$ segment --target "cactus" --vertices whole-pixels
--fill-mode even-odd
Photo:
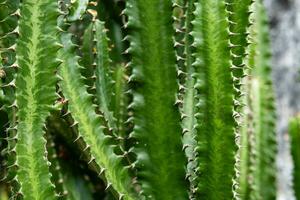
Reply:
[[[245,71],[250,75],[244,81],[245,92],[249,93],[244,99],[246,106],[244,116],[244,123],[248,126],[243,128],[241,138],[242,152],[241,150],[242,169],[243,169],[240,181],[242,186],[240,192],[243,199],[275,199],[276,195],[276,180],[275,176],[276,170],[275,164],[276,146],[276,138],[275,125],[276,117],[272,84],[270,76],[270,60],[269,39],[267,21],[267,17],[261,1],[257,0],[251,7],[252,14],[250,18],[252,26],[249,29],[249,46],[247,50],[248,55],[246,61],[249,68]],[[263,187],[267,185],[267,189]]]
[[[19,35],[16,50],[16,56],[18,72],[15,80],[16,92],[16,103],[12,105],[19,111],[16,112],[17,124],[16,128],[17,132],[16,138],[17,142],[14,150],[16,155],[16,160],[15,165],[18,167],[15,180],[19,183],[20,187],[17,193],[23,196],[24,199],[55,199],[54,185],[50,182],[49,163],[46,157],[46,141],[44,137],[44,124],[47,117],[56,98],[55,88],[57,79],[55,73],[59,64],[55,54],[59,48],[58,31],[56,21],[59,15],[56,2],[50,1],[39,1],[34,0],[22,2],[20,13],[21,17],[19,21]]]
[[[64,0],[54,1],[24,0],[20,2],[16,0],[0,0],[0,55],[2,59],[0,71],[1,83],[0,104],[9,122],[1,144],[3,163],[3,180],[14,189],[8,193],[13,198],[42,200],[47,199],[79,199],[168,200],[205,199],[209,200],[232,199],[272,199],[274,195],[273,186],[266,190],[263,184],[274,185],[269,181],[274,178],[273,170],[267,170],[266,165],[272,163],[275,154],[274,131],[274,110],[272,102],[267,105],[263,102],[273,100],[273,96],[264,93],[272,87],[269,79],[268,44],[265,16],[260,1],[244,0],[179,0],[153,1],[129,0],[123,2],[80,0]],[[72,166],[61,157],[60,146],[69,146]],[[264,180],[262,173],[269,175]]]
[[[289,127],[289,134],[291,142],[291,148],[290,146],[293,163],[294,167],[293,172],[293,187],[295,196],[297,200],[300,199],[300,193],[299,189],[300,185],[300,176],[299,172],[300,172],[299,168],[300,166],[299,159],[300,153],[299,144],[300,140],[299,117],[297,116],[290,120]]]
[[[9,179],[14,176],[14,173],[8,173],[9,166],[13,166],[15,159],[13,151],[15,144],[14,139],[8,141],[8,138],[15,138],[16,134],[15,128],[16,124],[16,120],[15,113],[16,108],[12,106],[15,100],[15,85],[14,83],[16,67],[15,58],[15,50],[16,38],[18,30],[17,27],[19,12],[18,10],[19,6],[19,1],[6,1],[2,0],[0,4],[0,14],[1,12],[0,21],[0,52],[1,62],[0,66],[1,76],[1,100],[0,104],[1,108],[6,114],[6,116],[2,114],[1,117],[1,124],[5,124],[4,128],[8,129],[1,135],[1,155],[3,156],[3,160],[1,164],[1,177],[2,179],[6,178]],[[10,122],[8,125],[5,119],[8,117]]]
[[[193,35],[195,39],[193,44],[196,48],[195,55],[196,59],[194,64],[196,73],[198,74],[197,86],[199,90],[198,116],[198,143],[196,149],[198,152],[198,173],[200,174],[198,183],[199,197],[204,196],[208,199],[218,199],[222,198],[229,199],[233,198],[232,187],[232,180],[234,177],[234,166],[235,162],[234,157],[236,148],[234,131],[235,127],[233,115],[233,99],[234,93],[232,72],[230,64],[229,37],[228,27],[229,29],[228,17],[225,6],[225,2],[217,1],[199,1],[196,5]],[[212,14],[217,12],[218,15]],[[222,178],[222,182],[218,181]]]

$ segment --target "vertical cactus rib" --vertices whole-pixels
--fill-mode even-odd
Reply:
[[[250,39],[251,43],[249,47],[249,54],[250,78],[249,85],[250,83],[250,91],[253,116],[254,140],[250,142],[252,154],[251,171],[253,179],[252,188],[253,190],[250,195],[250,199],[263,199],[270,200],[276,198],[276,180],[275,176],[276,172],[275,162],[276,150],[276,141],[275,124],[276,118],[274,102],[274,98],[271,77],[270,59],[271,55],[269,49],[269,38],[267,17],[261,0],[257,0],[253,5],[254,12],[252,20],[253,20],[253,25],[250,30]]]
[[[126,128],[124,128],[125,120],[126,122],[127,112],[127,106],[126,106],[128,101],[126,91],[128,90],[127,85],[127,80],[128,78],[126,74],[126,68],[121,64],[116,67],[114,74],[114,80],[115,82],[114,87],[114,91],[115,95],[114,95],[112,103],[113,105],[113,110],[114,116],[116,120],[116,125],[118,136],[120,136],[120,139],[125,137],[127,136],[126,132]]]
[[[241,83],[241,79],[244,75],[245,65],[245,57],[246,49],[248,45],[248,41],[247,37],[249,32],[248,30],[250,25],[249,15],[250,17],[250,7],[254,0],[226,0],[229,23],[230,45],[231,56],[233,68],[233,73],[235,78],[235,85],[236,89],[240,89]]]
[[[18,71],[16,79],[16,105],[18,109],[17,116],[17,143],[15,148],[17,169],[16,179],[20,184],[20,188],[19,192],[25,200],[55,199],[54,185],[50,181],[49,163],[46,157],[46,141],[44,138],[44,127],[46,118],[57,97],[55,92],[57,79],[55,73],[59,63],[56,59],[56,53],[59,48],[57,20],[59,14],[56,1],[48,0],[44,1],[36,0],[26,0],[22,2],[21,11],[21,17],[19,23],[19,27],[20,35],[18,39],[16,53],[18,67]]]
[[[85,78],[85,81],[88,85],[89,89],[95,89],[95,92],[91,91],[95,97],[95,100],[107,123],[108,128],[116,134],[116,124],[113,112],[112,97],[113,99],[113,85],[112,62],[110,58],[110,54],[109,41],[106,34],[107,30],[105,27],[103,22],[97,19],[95,19],[97,12],[93,10],[89,10],[90,13],[94,15],[92,23],[87,28],[83,37],[83,45],[81,49],[83,55],[80,63],[84,66],[82,73]]]
[[[124,60],[126,56],[123,54],[125,47],[123,39],[123,35],[124,33],[121,26],[123,25],[122,17],[123,17],[122,13],[122,8],[125,4],[125,0],[124,2],[116,1],[109,1],[105,0],[103,1],[99,1],[96,9],[99,15],[99,17],[100,21],[104,21],[106,28],[110,30],[107,34],[110,39],[110,45],[111,49],[110,53],[111,59],[112,59],[114,64],[124,61]]]
[[[189,180],[190,184],[190,198],[193,198],[195,191],[197,187],[197,175],[195,172],[197,165],[196,154],[195,149],[197,145],[196,138],[197,133],[196,129],[197,125],[196,114],[198,94],[197,89],[195,86],[196,84],[195,70],[193,65],[194,59],[192,52],[192,47],[193,39],[191,35],[194,6],[194,0],[186,1],[182,1],[178,0],[173,3],[174,10],[173,11],[173,17],[175,21],[175,31],[178,35],[175,35],[175,47],[177,51],[177,62],[178,68],[177,73],[179,80],[179,88],[178,103],[180,107],[182,121],[183,137],[183,144],[186,156],[188,160],[187,167],[187,172],[186,176]]]
[[[83,39],[83,44],[81,50],[83,55],[80,63],[84,66],[82,72],[89,89],[96,90],[90,92],[93,94],[99,110],[103,115],[108,127],[113,133],[115,137],[123,135],[124,137],[124,130],[121,130],[124,122],[124,112],[124,105],[119,105],[124,103],[125,94],[122,94],[125,92],[124,88],[125,86],[124,73],[121,66],[116,66],[115,72],[112,71],[113,67],[112,66],[113,64],[110,58],[110,53],[109,40],[106,34],[108,30],[105,28],[104,23],[96,18],[97,12],[91,9],[89,13],[93,15],[93,20],[86,30]]]
[[[247,116],[243,119],[241,113],[243,112],[242,91],[242,86],[243,82],[242,80],[246,75],[246,64],[245,66],[246,49],[249,43],[248,41],[248,37],[250,22],[249,18],[250,16],[250,7],[254,0],[226,0],[226,9],[228,13],[230,41],[229,45],[230,49],[231,57],[231,65],[234,83],[235,94],[234,99],[234,112],[236,113],[235,118],[236,124],[237,124],[235,132],[236,136],[236,142],[239,148],[236,154],[236,166],[235,164],[236,176],[234,182],[234,194],[238,199],[240,196],[240,188],[239,181],[242,168],[241,167],[242,162],[241,158],[242,154],[245,155],[248,154],[241,151],[247,150],[247,147],[244,148],[242,145],[247,145],[247,135],[241,135],[242,130],[243,131],[243,127],[240,126],[243,120],[246,120]],[[244,126],[248,126],[245,123]],[[246,134],[248,132],[244,132]]]
[[[235,174],[234,168],[235,162],[235,153],[236,149],[234,128],[235,130],[235,123],[233,109],[233,100],[234,94],[232,71],[230,64],[230,54],[228,45],[229,41],[229,34],[228,29],[229,25],[225,8],[225,0],[198,0],[196,4],[196,9],[194,13],[195,18],[193,22],[194,27],[192,34],[194,37],[195,55],[196,59],[193,64],[198,78],[196,85],[199,89],[199,94],[198,107],[196,115],[197,119],[199,125],[197,129],[198,133],[198,144],[196,150],[198,153],[198,164],[197,173],[199,176],[197,193],[200,198],[212,200],[227,199],[233,199],[233,194],[232,187]]]
[[[83,35],[82,38],[81,54],[82,54],[81,58],[79,62],[82,67],[81,74],[83,75],[85,84],[88,88],[88,92],[94,94],[94,83],[95,81],[93,76],[94,74],[94,65],[93,67],[94,59],[94,43],[93,38],[94,40],[93,33],[93,24],[91,23],[85,30]]]
[[[64,95],[69,103],[69,109],[75,120],[75,124],[78,124],[79,135],[78,138],[83,138],[87,145],[85,150],[89,150],[91,155],[90,162],[95,161],[100,168],[99,171],[99,175],[103,173],[107,181],[108,186],[111,186],[118,192],[120,199],[129,200],[135,199],[134,194],[132,194],[131,187],[132,184],[131,179],[128,173],[128,169],[121,164],[122,156],[118,156],[114,153],[114,149],[111,140],[111,136],[104,134],[104,129],[100,117],[96,113],[92,101],[92,97],[87,92],[79,70],[78,57],[76,57],[75,46],[71,43],[71,34],[63,34],[62,38],[62,42],[65,48],[61,49],[60,53],[60,57],[63,61],[62,66],[60,69],[60,76],[63,78],[60,84]]]
[[[109,128],[115,131],[116,127],[115,122],[111,108],[112,108],[112,96],[113,89],[111,68],[112,63],[109,56],[109,46],[108,39],[106,35],[106,30],[104,26],[104,23],[98,20],[95,20],[93,28],[94,33],[95,47],[96,54],[95,57],[95,62],[96,66],[95,73],[96,81],[95,79],[96,92],[96,96],[99,107],[101,112],[103,112],[104,118],[107,120]]]
[[[290,120],[289,127],[289,132],[291,143],[291,148],[290,146],[293,163],[294,167],[293,172],[293,186],[296,199],[297,200],[299,200],[300,198],[300,189],[299,191],[300,185],[300,140],[300,117],[298,116]]]
[[[132,87],[133,101],[128,107],[133,110],[133,118],[134,126],[133,131],[130,136],[136,139],[133,151],[137,157],[136,163],[138,183],[141,185],[141,194],[145,199],[183,200],[188,198],[187,185],[185,179],[184,165],[185,161],[184,153],[182,149],[180,119],[180,115],[178,109],[175,105],[177,89],[176,74],[176,59],[172,39],[173,34],[172,21],[172,2],[163,0],[144,1],[138,0],[128,0],[124,13],[128,16],[128,23],[124,26],[129,28],[129,36],[130,46],[128,50],[132,57],[131,61],[132,73],[129,80]]]

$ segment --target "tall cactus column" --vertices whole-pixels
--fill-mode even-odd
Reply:
[[[229,34],[228,30],[229,26],[228,17],[225,7],[225,1],[213,0],[199,0],[196,5],[195,18],[193,22],[194,28],[192,34],[194,37],[195,54],[196,60],[194,64],[198,79],[196,85],[199,91],[198,109],[197,113],[198,133],[197,131],[198,144],[196,150],[198,153],[198,163],[197,174],[199,175],[198,182],[198,194],[199,198],[212,200],[227,199],[233,199],[233,194],[232,187],[235,174],[234,170],[235,160],[235,153],[237,149],[235,142],[235,123],[233,109],[233,104],[234,91],[230,52]]]
[[[177,81],[176,69],[175,65],[176,61],[172,38],[173,34],[172,19],[172,5],[171,1],[165,1],[155,0],[151,1],[133,0],[128,0],[125,12],[129,18],[128,24],[130,47],[128,50],[132,57],[131,63],[132,73],[130,80],[132,87],[133,101],[129,108],[133,110],[133,116],[134,128],[130,136],[137,140],[133,150],[137,157],[137,179],[142,188],[141,195],[148,199],[159,199],[170,200],[174,199],[183,200],[187,199],[187,185],[185,179],[185,160],[184,153],[182,149],[180,119],[179,111],[176,105]]]
[[[251,19],[252,24],[249,30],[249,40],[250,44],[247,50],[247,58],[246,62],[249,67],[246,72],[250,75],[245,80],[244,92],[246,93],[247,97],[245,102],[247,111],[245,114],[246,123],[242,133],[243,142],[242,156],[242,162],[244,162],[242,174],[241,185],[242,199],[262,199],[271,200],[276,198],[276,167],[275,163],[276,149],[276,141],[275,124],[276,118],[272,83],[270,75],[271,71],[270,64],[270,59],[271,55],[269,49],[270,42],[269,39],[267,17],[261,0],[256,0],[251,7],[252,14]]]
[[[56,58],[56,53],[59,48],[57,21],[58,15],[57,2],[49,0],[45,1],[31,0],[24,0],[21,5],[19,28],[19,36],[16,50],[16,54],[18,69],[16,80],[16,106],[18,110],[17,115],[17,143],[15,148],[16,158],[16,164],[18,167],[15,179],[17,180],[20,186],[18,193],[26,200],[55,199],[54,185],[50,181],[49,163],[46,157],[46,141],[44,137],[44,129],[46,117],[50,114],[51,107],[54,103],[57,97],[55,92],[57,79],[55,73],[60,62]]]

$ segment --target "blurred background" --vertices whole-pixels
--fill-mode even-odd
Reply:
[[[293,192],[291,190],[291,176],[292,164],[289,152],[289,139],[287,132],[289,118],[300,113],[300,34],[300,0],[265,0],[265,3],[270,21],[273,58],[272,62],[273,72],[273,80],[276,94],[278,119],[277,128],[279,145],[279,149],[277,161],[278,169],[278,200],[294,200]]]

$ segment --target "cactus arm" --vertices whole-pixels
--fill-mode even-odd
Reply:
[[[104,117],[107,121],[109,129],[116,130],[115,120],[111,108],[113,87],[112,80],[111,67],[112,69],[112,63],[109,56],[109,46],[108,39],[106,35],[106,30],[104,26],[104,23],[96,19],[94,23],[93,21],[94,26],[93,30],[95,34],[94,36],[96,53],[95,58],[96,67],[95,71],[96,81],[95,79],[96,91],[96,96],[99,107],[101,112],[103,112]]]
[[[299,191],[300,185],[300,141],[300,118],[299,116],[290,120],[289,127],[289,132],[291,143],[291,153],[293,161],[294,168],[293,171],[293,186],[295,194],[296,199],[299,200],[300,198],[300,189]]]
[[[93,24],[91,23],[85,30],[83,36],[81,50],[82,56],[80,60],[80,64],[83,68],[81,70],[81,74],[83,75],[84,79],[85,85],[87,85],[88,92],[93,94],[95,93],[94,88],[94,82],[95,82],[93,77],[94,73],[94,65],[93,67],[94,59],[94,43],[93,38],[94,40],[93,33]]]
[[[129,135],[137,140],[133,150],[137,157],[136,163],[138,183],[141,185],[141,195],[148,199],[160,199],[169,200],[174,199],[183,200],[188,198],[187,185],[184,177],[185,175],[184,168],[185,158],[182,149],[180,119],[180,115],[175,103],[176,92],[178,88],[176,80],[176,69],[175,65],[176,61],[172,39],[173,32],[172,27],[172,1],[152,0],[154,1],[128,0],[126,5],[125,14],[129,17],[128,24],[124,25],[129,28],[129,36],[130,46],[128,50],[132,57],[131,61],[132,73],[129,80],[132,87],[133,101],[128,107],[133,110],[133,121],[134,125],[133,132]]]
[[[90,158],[92,163],[93,159],[100,168],[99,173],[104,173],[108,185],[110,185],[118,192],[119,196],[127,200],[135,199],[131,191],[130,187],[132,183],[127,170],[121,163],[121,157],[116,155],[110,141],[110,136],[104,134],[104,129],[100,117],[95,112],[91,97],[87,92],[80,74],[78,60],[75,51],[75,47],[72,43],[70,34],[63,34],[62,41],[65,48],[60,51],[60,56],[64,62],[60,70],[60,74],[62,78],[61,87],[63,92],[69,103],[69,109],[75,120],[75,124],[78,124],[79,134],[78,138],[83,138],[87,145],[86,150],[90,149]]]
[[[234,156],[236,149],[234,129],[235,123],[233,116],[233,98],[234,94],[233,85],[233,79],[231,73],[229,46],[229,39],[227,15],[225,8],[225,1],[205,0],[199,0],[196,5],[195,18],[193,22],[194,28],[192,33],[195,39],[193,46],[197,49],[195,53],[196,60],[193,64],[198,77],[197,84],[200,95],[198,103],[199,107],[197,111],[198,129],[198,144],[197,148],[198,156],[198,165],[197,174],[199,174],[198,189],[197,194],[201,197],[212,200],[227,199],[233,199],[233,194],[232,189],[234,174],[234,169],[235,161]]]
[[[104,21],[106,27],[109,31],[107,34],[111,41],[110,44],[111,50],[110,54],[111,58],[112,59],[114,64],[119,63],[124,61],[125,57],[123,53],[125,49],[125,45],[123,39],[123,35],[124,33],[122,29],[123,22],[122,21],[122,17],[125,17],[121,15],[122,9],[122,7],[119,2],[114,2],[107,0],[102,1],[98,2],[97,9],[97,13],[98,11],[100,21]]]
[[[57,2],[48,0],[47,1],[27,0],[22,2],[21,11],[21,17],[19,23],[20,36],[18,39],[16,53],[18,67],[18,71],[16,79],[16,107],[18,108],[17,117],[17,143],[15,148],[16,158],[16,164],[18,167],[16,178],[20,184],[20,188],[18,194],[21,194],[25,200],[56,199],[54,187],[50,180],[49,163],[46,157],[46,141],[44,137],[44,127],[46,118],[49,114],[49,112],[57,97],[55,92],[57,79],[55,75],[56,69],[59,63],[56,59],[56,53],[59,48],[58,41],[58,29],[56,24],[56,20],[58,16]]]
[[[191,35],[192,27],[191,23],[193,19],[194,4],[194,0],[188,1],[175,0],[173,3],[173,18],[175,19],[175,23],[174,27],[177,35],[175,35],[175,45],[177,56],[177,64],[178,69],[177,73],[179,81],[179,90],[178,101],[180,108],[182,121],[183,135],[183,144],[186,156],[188,160],[187,167],[187,172],[186,176],[190,183],[190,189],[189,193],[191,199],[197,187],[197,176],[195,172],[197,166],[196,153],[195,148],[197,145],[196,139],[197,133],[196,129],[197,121],[195,116],[197,108],[197,90],[195,86],[196,83],[195,70],[193,65],[194,59],[192,52],[192,46],[193,39]]]
[[[90,90],[93,94],[99,108],[99,109],[103,114],[109,128],[115,132],[116,132],[116,124],[115,119],[113,115],[113,107],[112,103],[113,93],[113,81],[111,69],[112,69],[112,61],[110,60],[109,49],[109,40],[106,35],[107,29],[105,29],[103,22],[98,20],[94,19],[92,23],[87,28],[83,37],[83,44],[81,49],[83,54],[81,61],[81,63],[84,67],[82,71],[83,76],[85,77],[85,81],[88,85],[89,89],[95,89],[94,92]]]
[[[252,44],[250,44],[249,56],[250,76],[251,80],[249,82],[250,86],[250,95],[252,95],[251,104],[252,104],[254,137],[250,143],[251,147],[251,161],[252,159],[251,168],[251,175],[253,179],[252,187],[252,191],[250,195],[250,199],[258,199],[262,198],[267,200],[275,199],[276,195],[276,167],[275,163],[276,149],[276,142],[275,123],[276,119],[275,114],[274,98],[271,78],[270,57],[271,55],[269,51],[269,38],[267,18],[262,2],[258,0],[254,4],[253,9],[254,12],[252,20],[253,20],[253,25],[250,30],[250,40]],[[267,188],[264,186],[268,185]]]
[[[236,127],[235,132],[237,140],[237,144],[239,148],[236,154],[236,166],[235,164],[236,176],[234,182],[234,194],[237,198],[241,197],[247,188],[240,189],[240,187],[248,186],[245,182],[247,182],[247,178],[248,150],[248,134],[249,134],[246,123],[248,123],[247,114],[246,114],[245,118],[242,118],[242,112],[248,110],[247,108],[243,109],[242,107],[245,102],[247,105],[246,99],[242,99],[243,97],[242,92],[242,88],[243,80],[246,75],[246,65],[245,61],[246,55],[246,49],[249,43],[248,36],[249,32],[250,20],[249,21],[250,13],[250,8],[254,0],[226,0],[229,24],[231,62],[232,68],[232,72],[234,79],[235,96],[234,97],[234,113],[240,113],[235,115]],[[243,120],[245,120],[244,127],[239,127]],[[240,186],[240,182],[243,178],[243,186]],[[246,173],[244,177],[244,173]]]

